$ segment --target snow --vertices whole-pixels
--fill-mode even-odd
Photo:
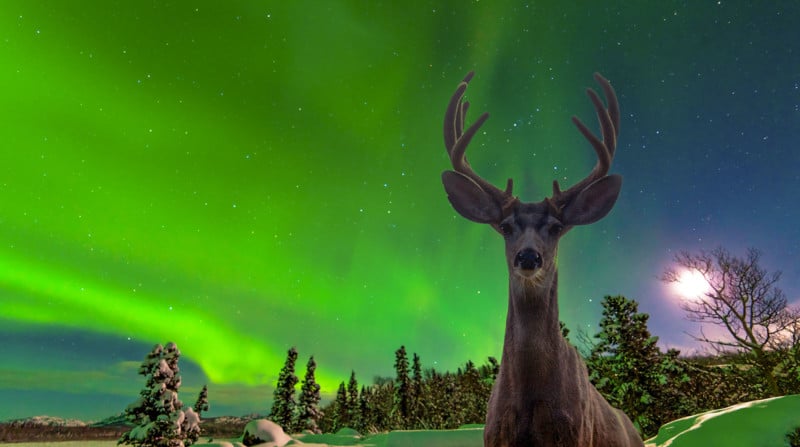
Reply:
[[[186,438],[195,442],[199,437],[201,428],[200,427],[200,416],[191,408],[188,409],[181,412],[182,416],[179,426],[181,430],[185,432]]]
[[[658,436],[646,441],[647,447],[703,447],[719,445],[729,447],[751,447],[755,445],[787,445],[785,435],[800,424],[800,395],[792,395],[740,404],[723,409],[710,411],[674,421],[662,427]],[[397,431],[362,437],[355,434],[295,434],[293,444],[292,439],[280,430],[281,442],[265,442],[257,446],[262,447],[297,445],[307,447],[359,446],[364,447],[384,446],[389,447],[443,447],[447,446],[470,447],[482,447],[482,426],[470,426],[457,430],[421,431]],[[115,447],[116,441],[82,441],[77,443],[63,442],[58,446],[67,447]],[[245,447],[241,440],[227,439],[206,443],[201,440],[196,445],[203,447]],[[258,420],[247,425],[255,432],[274,426],[270,421]],[[196,412],[186,408],[184,418],[185,427],[195,421]],[[135,431],[143,436],[147,432],[147,427],[136,427]],[[23,443],[19,447],[36,447],[42,443]]]
[[[267,419],[258,419],[249,422],[246,426],[244,432],[244,438],[247,440],[248,436],[262,442],[268,442],[277,447],[282,447],[290,441],[292,440],[283,430],[279,425]]]
[[[191,429],[193,427],[199,427],[200,422],[200,418],[198,414],[192,408],[188,408],[188,409],[184,411],[184,420],[182,421],[187,429]]]
[[[478,428],[451,430],[421,431],[396,431],[390,432],[388,438],[386,447],[414,447],[425,446],[448,447],[467,447],[472,446],[479,447],[483,447],[483,428]]]
[[[785,439],[785,435],[800,425],[797,415],[800,410],[800,395],[790,395],[737,404],[727,408],[710,411],[676,420],[661,427],[657,436],[644,442],[647,447],[704,447],[710,445],[723,445],[727,447],[748,447],[756,445],[788,445]]]

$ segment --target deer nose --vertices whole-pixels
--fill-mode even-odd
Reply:
[[[536,251],[532,249],[527,248],[517,253],[514,263],[515,266],[524,270],[534,270],[542,266],[542,258],[540,254]]]

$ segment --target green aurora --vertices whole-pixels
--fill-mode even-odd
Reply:
[[[207,381],[213,414],[267,412],[273,384],[289,346],[298,347],[300,368],[314,354],[323,391],[330,396],[353,369],[362,383],[393,374],[394,351],[402,345],[421,355],[423,366],[446,370],[501,354],[507,287],[502,241],[491,230],[458,217],[445,198],[439,175],[448,165],[441,134],[442,115],[451,93],[467,71],[477,71],[467,94],[473,105],[470,119],[485,110],[492,116],[468,149],[473,167],[498,185],[511,175],[522,200],[542,200],[555,177],[564,186],[585,176],[595,154],[569,121],[574,113],[596,129],[592,107],[584,92],[596,70],[608,77],[619,92],[623,114],[621,144],[613,170],[625,176],[622,198],[611,215],[597,224],[571,232],[560,245],[561,317],[572,329],[594,330],[603,294],[623,294],[642,301],[644,310],[654,314],[655,333],[674,345],[686,344],[677,307],[656,278],[675,249],[741,244],[741,233],[717,231],[744,195],[716,197],[713,223],[695,215],[698,202],[714,201],[696,193],[723,156],[711,150],[754,104],[705,103],[699,93],[722,96],[728,86],[763,76],[763,90],[787,103],[764,102],[758,113],[784,117],[750,124],[778,132],[765,144],[759,127],[733,145],[767,144],[768,157],[743,163],[756,178],[800,187],[797,175],[785,167],[788,141],[797,142],[799,45],[788,41],[798,10],[753,12],[742,2],[688,6],[679,3],[617,2],[568,7],[557,1],[316,2],[312,1],[41,2],[9,0],[0,5],[0,79],[3,105],[0,120],[0,399],[18,404],[0,409],[0,420],[42,413],[95,419],[123,409],[141,385],[135,369],[154,343],[176,342],[183,353],[185,402]],[[787,293],[796,299],[789,254],[798,247],[798,230],[781,226],[748,239],[791,276]],[[684,133],[697,114],[721,124]],[[791,46],[795,55],[747,50],[755,38],[755,47]],[[757,25],[730,31],[723,22],[746,17]],[[733,52],[761,75],[736,71]],[[759,227],[756,219],[735,227],[742,232]],[[780,219],[800,218],[790,205]],[[731,195],[749,187],[732,181]],[[729,155],[729,175],[741,166]]]

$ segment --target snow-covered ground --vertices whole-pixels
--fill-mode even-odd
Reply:
[[[786,434],[800,426],[800,394],[745,403],[676,420],[662,427],[657,436],[645,442],[647,447],[704,447],[722,444],[726,447],[751,447],[756,445],[787,446]],[[294,445],[305,445],[311,447],[330,447],[341,446],[376,447],[482,447],[482,428],[471,427],[458,430],[426,431],[398,431],[379,435],[362,437],[348,433],[317,435],[293,435]],[[116,447],[116,441],[82,441],[78,442],[38,443],[15,443],[14,447]],[[239,440],[215,440],[209,445],[207,439],[201,438],[197,445],[240,446]],[[275,446],[275,443],[264,443],[259,446]]]
[[[696,447],[718,445],[727,447],[776,446],[789,446],[785,435],[800,426],[800,395],[790,395],[738,404],[724,409],[714,410],[674,421],[661,427],[657,436],[646,441],[646,447]]]

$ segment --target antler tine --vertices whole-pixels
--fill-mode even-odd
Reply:
[[[461,109],[461,99],[466,88],[466,84],[462,83],[459,85],[451,99],[445,114],[444,125],[444,142],[448,153],[450,155],[459,135],[463,132],[463,124],[460,124],[461,120],[459,116]]]
[[[457,140],[463,133],[464,120],[470,103],[462,101],[469,81],[473,78],[474,72],[469,72],[458,86],[451,99],[445,114],[444,127],[444,131],[445,145],[449,155]]]
[[[598,73],[594,73],[594,78],[601,86],[607,99],[608,105],[607,109],[597,93],[592,88],[587,88],[587,93],[595,108],[600,125],[602,141],[578,118],[573,116],[572,121],[581,133],[590,143],[596,152],[598,161],[588,176],[565,191],[561,191],[556,179],[553,183],[553,194],[551,203],[555,206],[556,211],[560,211],[563,206],[571,201],[575,195],[594,182],[603,177],[608,173],[615,151],[620,119],[619,104],[615,93],[608,80]]]
[[[603,89],[608,102],[608,112],[615,131],[615,136],[617,136],[620,128],[620,113],[619,104],[615,92],[610,84],[610,82],[599,73],[594,73],[595,80],[600,84]]]
[[[506,191],[501,190],[482,178],[474,172],[465,157],[466,148],[474,135],[488,118],[490,114],[484,113],[470,126],[464,131],[464,125],[467,111],[470,103],[462,100],[468,84],[475,72],[470,72],[463,79],[452,96],[445,114],[444,125],[444,135],[445,145],[454,170],[468,177],[495,199],[500,206],[505,207],[512,198],[513,181],[508,179]]]

